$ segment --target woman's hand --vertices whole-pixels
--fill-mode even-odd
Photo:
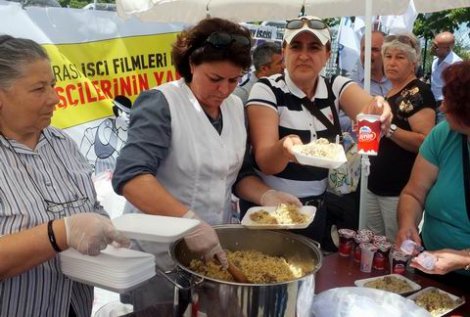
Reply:
[[[67,242],[68,246],[75,249],[81,253],[89,255],[98,255],[102,249],[106,248],[107,245],[111,243],[125,247],[129,246],[129,240],[123,235],[115,229],[110,219],[95,213],[80,213],[64,218]]]
[[[295,135],[287,135],[280,140],[281,142],[282,147],[283,151],[283,155],[290,161],[295,161],[295,156],[293,150],[294,145],[303,144],[299,136]]]
[[[302,207],[302,204],[298,198],[288,193],[283,192],[274,190],[275,189],[270,189],[265,192],[261,197],[260,201],[262,206],[276,206],[282,203],[287,204],[293,204],[299,207]]]
[[[399,250],[403,242],[404,241],[408,239],[413,241],[418,245],[416,246],[421,246],[421,239],[420,239],[418,231],[416,227],[403,227],[405,228],[400,228],[397,233],[395,241],[395,249]]]
[[[415,258],[411,258],[410,266],[418,269],[426,273],[431,274],[440,274],[438,275],[446,274],[452,271],[458,270],[463,268],[470,263],[469,257],[464,251],[460,251],[449,249],[444,249],[436,251],[426,251],[436,257],[434,268],[431,270],[426,269],[419,264]]]
[[[363,109],[363,113],[380,115],[382,135],[387,135],[393,118],[393,114],[389,104],[382,96],[375,96],[369,104]]]
[[[211,260],[216,257],[224,269],[228,269],[228,262],[226,254],[222,248],[218,237],[216,232],[210,225],[203,221],[192,211],[189,209],[183,217],[185,218],[196,219],[200,221],[200,224],[192,231],[184,237],[187,247],[192,251],[199,254],[203,255],[206,261]]]

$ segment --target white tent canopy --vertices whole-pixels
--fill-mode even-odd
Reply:
[[[365,14],[369,1],[363,0],[116,0],[118,14],[123,17],[137,16],[140,20],[149,21],[194,23],[208,16],[224,18],[239,22],[269,20],[284,20],[298,16],[303,7],[306,14],[318,16],[323,18],[349,16],[361,16]],[[370,15],[398,15],[404,13],[409,6],[409,2],[413,1],[417,12],[434,12],[453,8],[470,7],[470,0],[372,0]]]

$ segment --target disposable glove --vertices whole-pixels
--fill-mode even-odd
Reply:
[[[293,204],[299,207],[302,207],[302,204],[300,200],[296,197],[288,193],[283,192],[274,190],[275,189],[271,189],[264,192],[260,200],[262,206],[276,206],[282,203],[287,204]]]
[[[194,230],[184,237],[186,244],[190,250],[196,253],[203,255],[206,261],[209,260],[213,260],[215,256],[225,270],[228,268],[228,262],[226,254],[222,248],[220,244],[219,239],[214,229],[210,225],[203,221],[192,211],[188,210],[186,214],[182,217],[187,218],[196,219],[200,221],[200,223]]]
[[[102,249],[106,248],[107,245],[111,243],[118,247],[129,247],[130,242],[127,238],[116,230],[109,218],[107,218],[99,214],[93,213],[80,213],[64,218],[67,242],[68,246],[75,249],[83,254],[92,255],[98,255]]]

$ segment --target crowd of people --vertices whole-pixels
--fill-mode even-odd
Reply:
[[[141,93],[131,109],[127,143],[120,152],[112,182],[115,191],[127,199],[126,212],[198,219],[201,224],[183,238],[187,247],[207,260],[216,259],[224,268],[228,267],[227,258],[213,225],[231,223],[233,212],[232,194],[241,199],[245,207],[253,205],[276,206],[280,203],[317,206],[316,218],[307,229],[292,231],[320,242],[324,251],[335,251],[335,244],[329,231],[329,201],[327,197],[328,169],[298,164],[292,148],[321,138],[332,140],[345,131],[354,132],[354,120],[359,113],[380,115],[382,135],[378,155],[372,158],[366,198],[366,227],[400,245],[406,239],[411,239],[431,252],[437,259],[434,269],[426,269],[412,259],[411,265],[426,273],[444,275],[446,279],[470,279],[470,165],[469,160],[470,128],[470,61],[462,62],[452,50],[454,39],[449,31],[436,35],[433,44],[434,60],[430,87],[416,77],[422,50],[415,36],[407,33],[390,35],[377,31],[372,32],[371,91],[366,93],[360,67],[352,79],[342,76],[324,77],[322,71],[331,55],[332,37],[326,22],[314,16],[304,16],[287,21],[282,44],[265,43],[252,50],[252,39],[249,30],[239,24],[219,18],[207,18],[181,32],[172,47],[172,61],[182,78]],[[155,254],[159,268],[170,265],[168,245],[141,241],[130,242],[115,229],[97,199],[92,180],[92,169],[71,138],[62,131],[50,126],[52,114],[58,102],[50,59],[41,46],[30,40],[1,35],[0,40],[0,157],[0,316],[90,316],[93,298],[93,287],[69,280],[61,272],[57,254],[70,247],[89,255],[96,255],[110,243]],[[157,276],[122,297],[137,310],[158,302],[173,301],[173,286],[164,278]],[[344,199],[343,206],[358,214],[357,192],[351,203]],[[253,65],[254,71],[245,82],[238,83]],[[436,112],[444,114],[445,120],[436,126]],[[364,64],[363,41],[360,64]],[[357,223],[348,223],[352,230],[357,228]],[[417,228],[423,218],[422,229]]]

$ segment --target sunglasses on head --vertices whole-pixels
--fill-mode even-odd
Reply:
[[[322,20],[316,19],[311,19],[301,18],[299,19],[288,20],[286,25],[286,29],[294,30],[296,29],[300,29],[306,24],[311,29],[319,30],[326,29],[329,27]]]
[[[224,48],[228,47],[232,45],[237,45],[243,47],[251,47],[251,42],[249,38],[245,36],[236,34],[231,34],[224,32],[212,32],[208,37],[205,42],[209,44],[218,49]]]
[[[385,37],[384,42],[388,42],[397,41],[404,44],[411,46],[414,49],[416,49],[416,43],[413,39],[406,35],[389,35]]]

